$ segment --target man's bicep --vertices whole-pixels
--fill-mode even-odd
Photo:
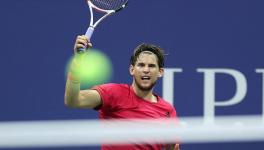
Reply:
[[[79,107],[86,108],[95,108],[99,106],[100,104],[101,106],[102,100],[101,102],[101,97],[98,91],[94,90],[82,90],[80,91],[79,100]]]

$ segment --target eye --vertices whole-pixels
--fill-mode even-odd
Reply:
[[[145,65],[144,63],[138,63],[137,66],[142,67],[146,66]]]
[[[155,68],[157,66],[154,64],[149,64],[150,69],[151,68]]]

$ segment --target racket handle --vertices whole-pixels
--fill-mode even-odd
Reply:
[[[90,40],[94,31],[94,27],[92,27],[90,26],[87,30],[85,34],[86,37]],[[81,53],[85,52],[87,48],[79,48],[81,49],[77,49],[77,53]]]
[[[92,27],[90,26],[87,30],[85,36],[90,40],[94,31],[94,27]]]

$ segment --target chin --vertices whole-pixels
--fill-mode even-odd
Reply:
[[[140,81],[140,80],[135,79],[135,84],[140,90],[145,91],[151,91],[155,85],[156,83],[157,82],[153,82],[145,83],[145,84],[141,82]]]
[[[146,85],[138,85],[138,88],[143,91],[151,91],[153,88],[155,84],[154,82],[154,84]]]

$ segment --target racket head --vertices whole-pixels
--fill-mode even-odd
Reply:
[[[96,10],[100,12],[109,12],[111,11],[116,12],[121,10],[126,7],[126,6],[128,2],[128,0],[87,0],[87,3],[90,5]]]

